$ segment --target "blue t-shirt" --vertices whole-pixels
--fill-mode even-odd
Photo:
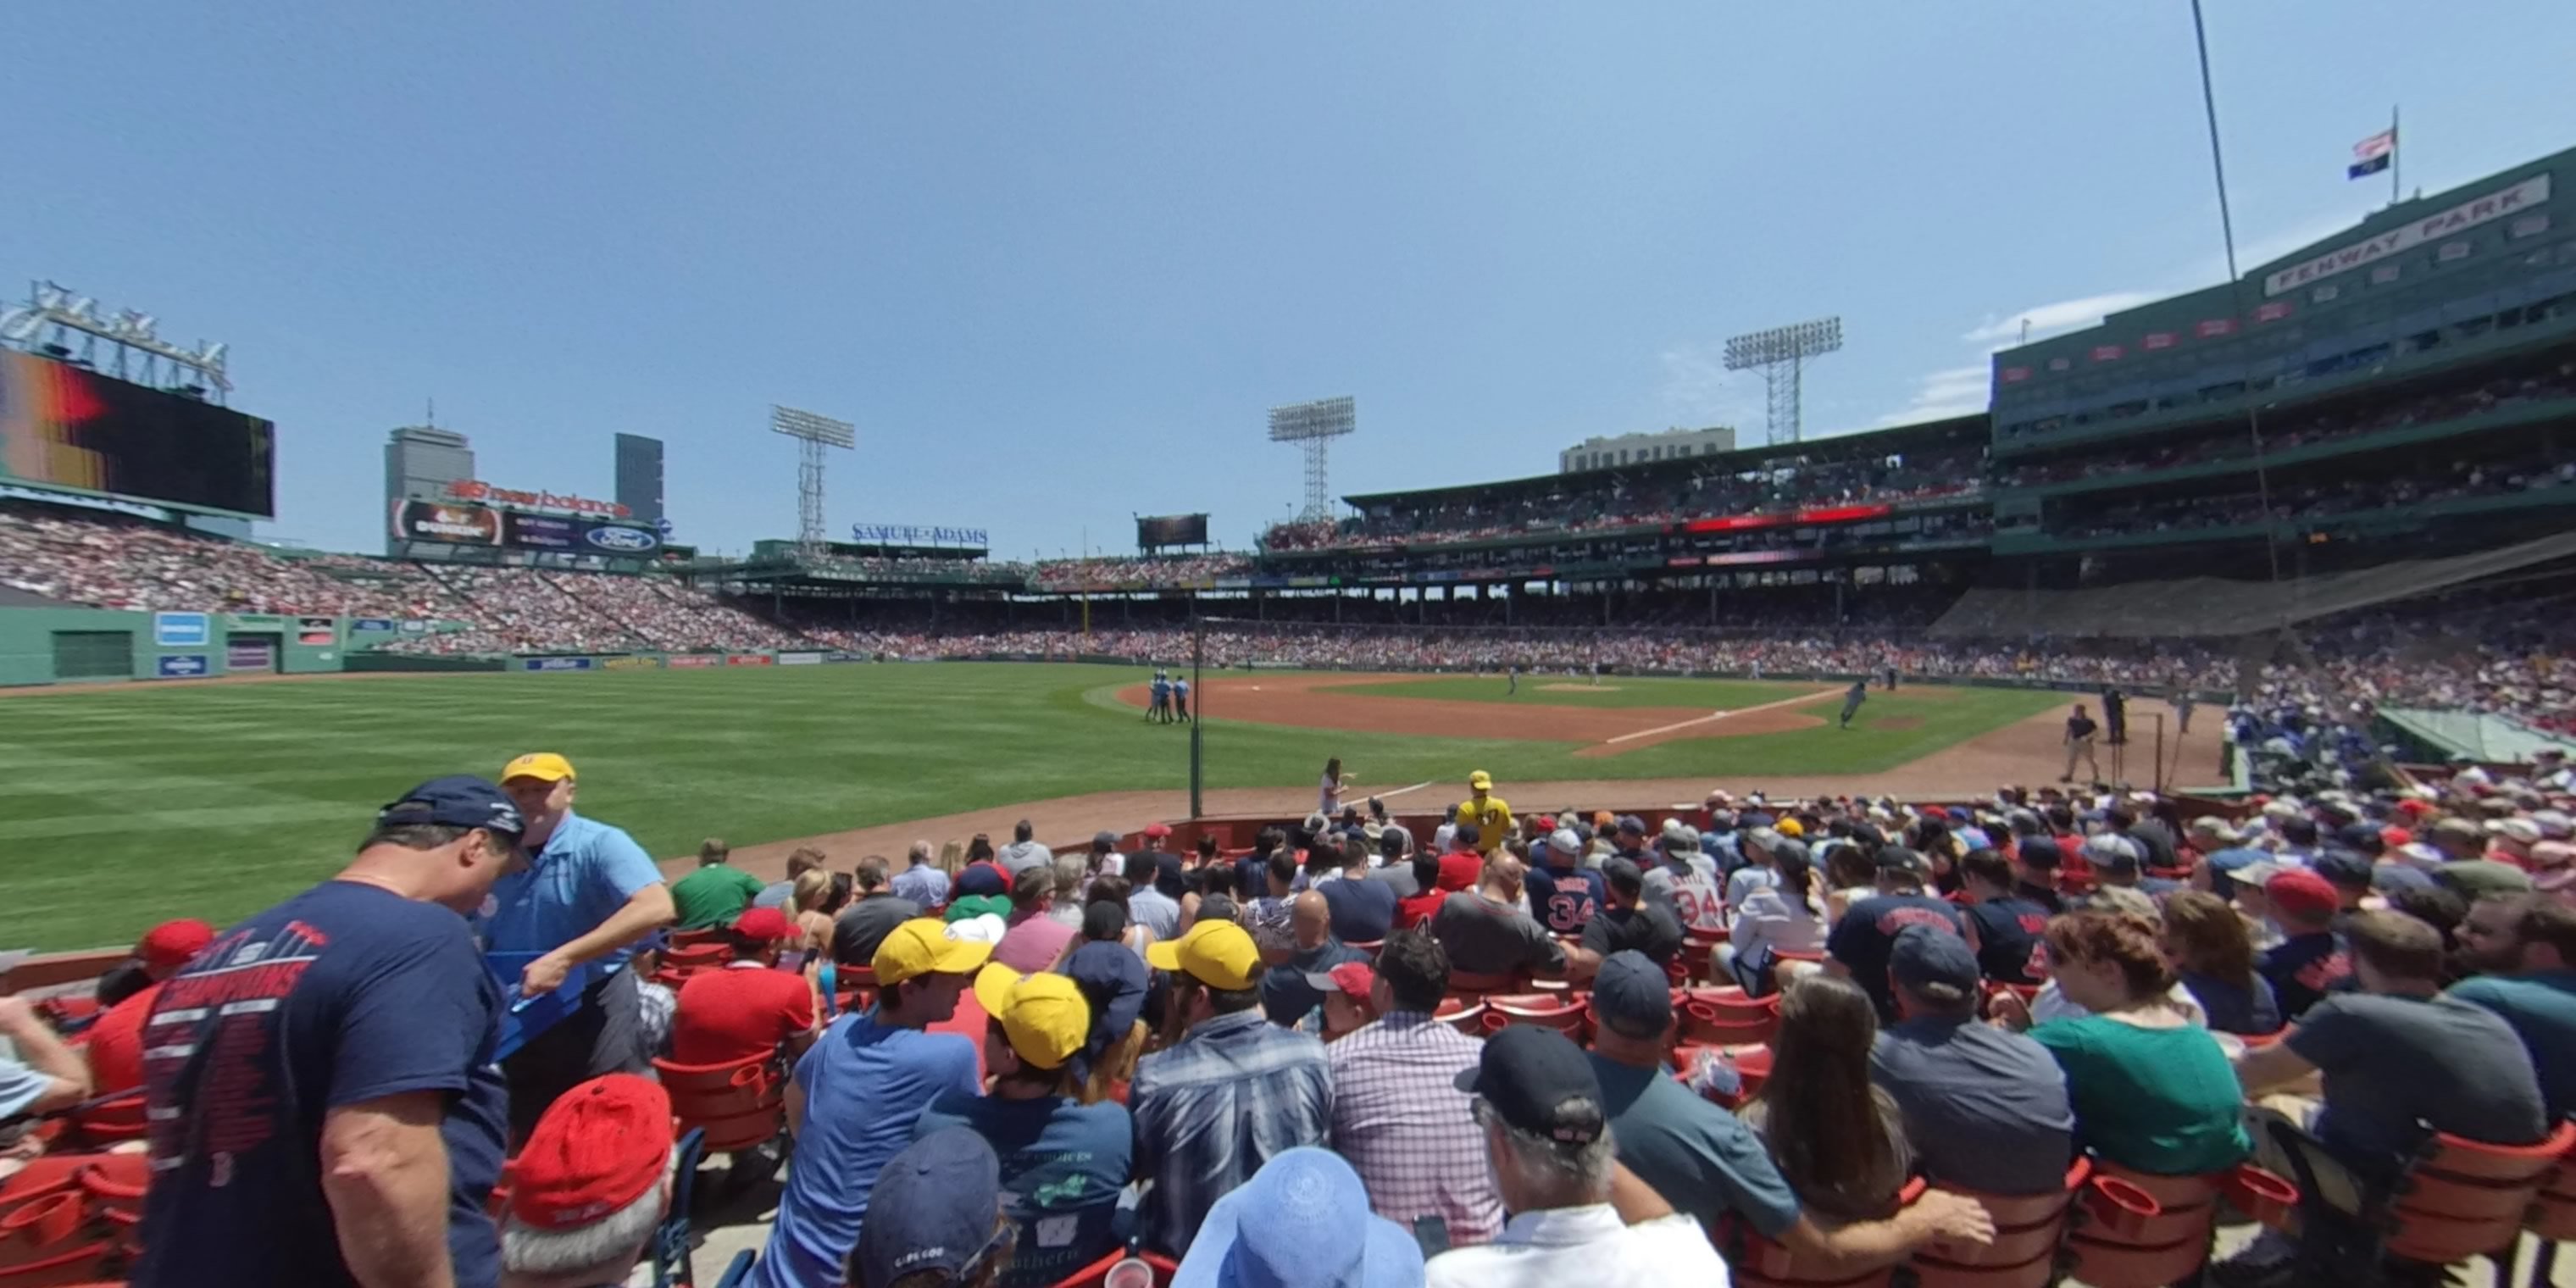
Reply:
[[[950,1093],[937,1098],[916,1124],[915,1139],[946,1128],[963,1127],[982,1135],[999,1157],[1003,1209],[1020,1227],[1019,1242],[999,1288],[1045,1288],[1110,1251],[1118,1243],[1112,1225],[1120,1195],[1133,1173],[1134,1128],[1128,1109],[1113,1101],[1086,1106],[1066,1097],[1018,1100]]]
[[[2258,973],[2236,982],[2203,972],[2181,971],[2177,977],[2207,1014],[2210,1030],[2245,1035],[2269,1035],[2282,1028],[2282,1018],[2271,983]]]
[[[480,925],[488,951],[546,953],[593,931],[621,909],[638,891],[663,880],[650,856],[624,830],[568,812],[526,870],[500,878],[485,903]],[[584,981],[605,978],[624,964],[634,949],[622,947],[590,963]]]
[[[1551,934],[1578,935],[1606,900],[1606,884],[1599,870],[1584,868],[1558,870],[1541,865],[1529,867],[1524,878],[1530,906],[1540,922],[1547,926]]]
[[[2560,970],[2474,978],[2452,986],[2447,995],[2479,1005],[2502,1016],[2521,1038],[2535,1065],[2551,1122],[2576,1111],[2576,971]]]
[[[975,1097],[980,1091],[975,1045],[963,1036],[882,1025],[873,1009],[838,1020],[797,1063],[792,1076],[804,1094],[804,1116],[797,1129],[788,1184],[780,1199],[768,1248],[759,1260],[753,1282],[773,1288],[837,1288],[849,1254],[855,1246],[875,1180],[886,1163],[913,1140],[916,1120],[934,1099],[944,1094]]]
[[[2257,968],[2270,984],[2284,1019],[2295,1021],[2330,992],[2348,989],[2353,970],[2340,935],[2321,931],[2289,938],[2260,955]]]
[[[502,1166],[508,1091],[492,1063],[501,993],[457,913],[370,885],[332,880],[229,929],[162,989],[144,1031],[153,1183],[146,1204],[144,1251],[131,1283],[172,1286],[352,1285],[321,1185],[321,1139],[327,1110],[407,1093],[438,1092],[446,1104],[441,1130],[451,1172],[448,1240],[458,1285],[488,1287],[499,1280],[497,1236],[484,1207]]]
[[[1332,936],[1345,943],[1373,943],[1381,941],[1391,932],[1399,898],[1394,887],[1384,882],[1346,876],[1316,887],[1327,902]]]

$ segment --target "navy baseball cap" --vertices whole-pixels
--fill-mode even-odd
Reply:
[[[1604,861],[1600,870],[1606,885],[1627,897],[1636,897],[1642,893],[1642,872],[1634,861],[1614,855]]]
[[[967,1128],[947,1128],[923,1137],[890,1159],[877,1176],[865,1222],[848,1264],[852,1283],[887,1286],[903,1276],[937,1270],[955,1282],[993,1243],[1000,1214],[999,1164],[995,1152],[979,1133]]]
[[[2326,850],[2311,861],[2311,869],[2339,888],[2370,888],[2373,883],[2373,863],[2363,855],[2347,850]]]
[[[1648,1037],[1662,1032],[1674,1020],[1668,974],[1638,950],[1622,950],[1606,957],[1596,973],[1590,1005],[1599,1022],[1631,1037]]]
[[[1599,1139],[1607,1128],[1600,1085],[1586,1054],[1562,1032],[1534,1025],[1511,1025],[1485,1040],[1478,1064],[1461,1071],[1453,1083],[1457,1089],[1483,1098],[1512,1127],[1562,1143],[1583,1144]]]
[[[1007,879],[1001,870],[988,862],[980,862],[966,866],[958,875],[954,890],[956,897],[985,896],[1008,897],[1009,889]]]
[[[1890,978],[1896,983],[1918,989],[1927,984],[1947,984],[1973,996],[1981,985],[1978,962],[1960,935],[1930,925],[1914,925],[1902,930],[1892,942],[1888,968]]]
[[[1638,836],[1644,836],[1647,831],[1646,825],[1640,817],[1633,815],[1622,815],[1615,820],[1615,828],[1619,833]]]
[[[524,818],[509,798],[493,782],[470,775],[456,775],[426,781],[380,809],[377,819],[378,828],[401,826],[454,826],[491,829],[517,839],[525,830]]]

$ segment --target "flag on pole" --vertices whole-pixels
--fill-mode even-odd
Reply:
[[[2357,179],[2386,170],[2390,167],[2397,144],[2397,131],[2393,128],[2377,133],[2354,145],[2354,160],[2348,167],[2348,179]]]

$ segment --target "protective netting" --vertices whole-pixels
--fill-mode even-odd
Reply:
[[[2475,579],[2576,554],[2576,531],[2468,555],[2402,561],[2275,582],[2192,577],[2076,589],[1977,588],[1967,591],[1928,631],[1935,639],[2011,639],[2044,632],[2052,636],[2134,639],[2231,637],[2269,630],[2283,625],[2416,596]]]

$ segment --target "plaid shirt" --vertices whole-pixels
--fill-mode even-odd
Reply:
[[[1482,1244],[1497,1238],[1505,1218],[1486,1153],[1483,1132],[1470,1118],[1471,1097],[1455,1089],[1456,1075],[1479,1062],[1481,1044],[1423,1012],[1395,1011],[1327,1047],[1334,1086],[1332,1143],[1362,1177],[1377,1214],[1411,1229],[1417,1219],[1433,1215],[1445,1219],[1451,1246]]]
[[[1147,1243],[1176,1257],[1184,1254],[1215,1201],[1246,1182],[1271,1158],[1297,1146],[1325,1146],[1331,1122],[1333,1090],[1324,1047],[1315,1037],[1272,1025],[1257,1008],[1199,1023],[1177,1046],[1141,1059],[1129,1096],[1137,1133],[1137,1171],[1154,1182],[1143,1200]]]

